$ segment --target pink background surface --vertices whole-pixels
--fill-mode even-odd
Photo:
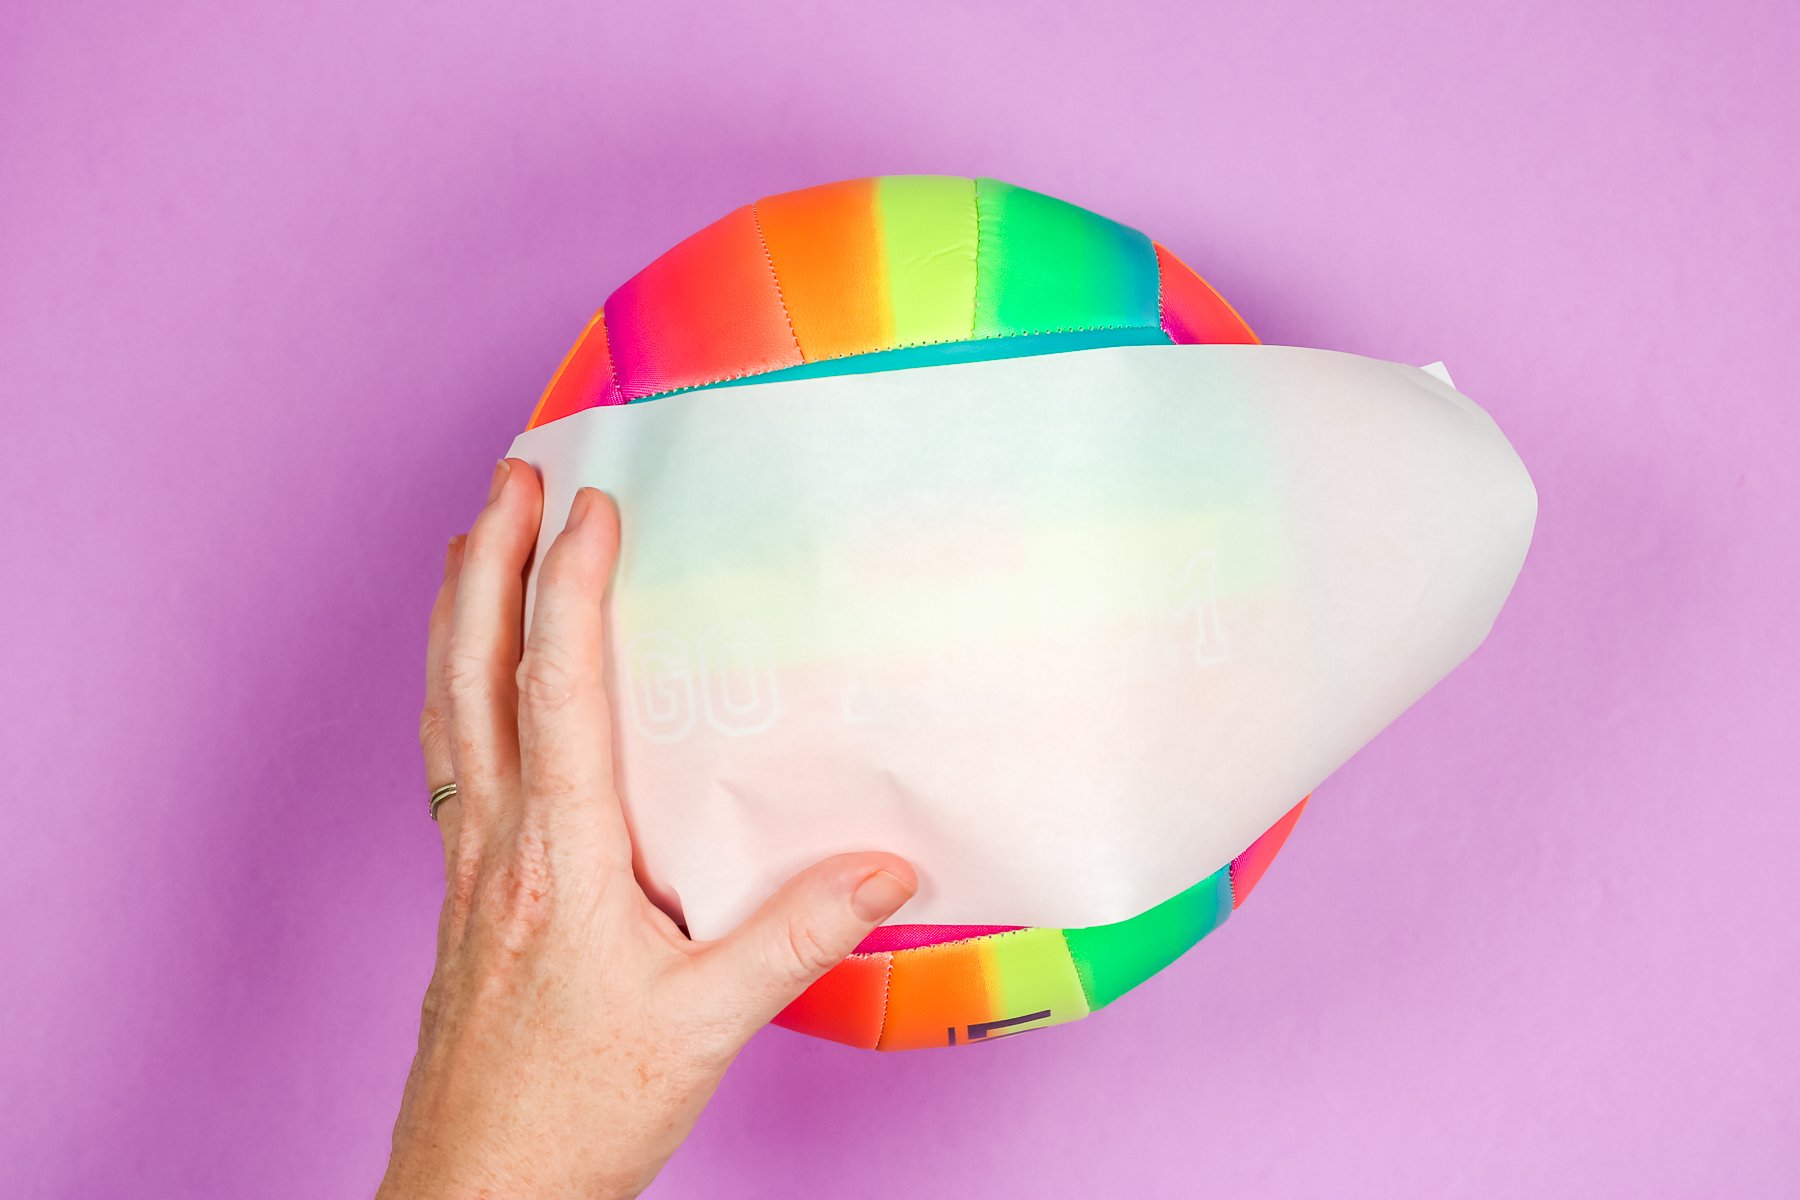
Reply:
[[[1543,506],[1533,556],[1488,645],[1327,784],[1251,906],[1166,975],[1090,1021],[976,1050],[875,1057],[772,1030],[755,1039],[656,1195],[1770,1196],[1793,1193],[1800,1150],[1794,861],[1800,824],[1780,770],[1795,739],[1794,370],[1777,355],[1800,321],[1794,206],[1795,18],[1779,4],[1244,5],[783,5],[741,17],[711,7],[332,3],[11,6],[0,61],[0,391],[5,417],[0,902],[0,1192],[10,1197],[365,1195],[378,1177],[427,974],[440,867],[413,744],[425,613],[445,537],[461,529],[560,355],[609,288],[673,240],[754,195],[881,171],[988,174],[1059,194],[1152,232],[1208,275],[1267,339],[1450,365],[1461,387],[1495,414],[1536,476]]]

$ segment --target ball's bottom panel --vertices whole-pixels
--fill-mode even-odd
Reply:
[[[1285,842],[1305,806],[1304,799],[1227,866],[1164,903],[1123,922],[1078,929],[1019,929],[904,949],[852,955],[816,983],[775,1019],[776,1025],[865,1049],[897,1050],[962,1045],[996,1039],[1076,1019],[1102,1007],[1151,978],[1224,922],[1250,893]]]
[[[1090,1009],[1060,930],[1025,929],[978,939],[894,953],[890,974],[887,1017],[876,1048],[888,1050],[963,1044],[1080,1018]]]

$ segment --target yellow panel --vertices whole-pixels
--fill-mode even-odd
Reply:
[[[965,1031],[965,1037],[999,1036],[1077,1019],[1088,1014],[1089,1007],[1061,931],[1035,927],[982,940],[985,973],[990,983],[997,1012],[982,1027]]]

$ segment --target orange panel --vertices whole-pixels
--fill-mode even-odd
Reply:
[[[950,1046],[950,1032],[993,1019],[995,1015],[984,968],[981,939],[893,953],[886,1017],[878,1049],[889,1050]]]
[[[753,205],[800,350],[808,362],[889,348],[892,341],[878,229],[875,222],[876,179],[861,179],[820,186],[766,198]]]

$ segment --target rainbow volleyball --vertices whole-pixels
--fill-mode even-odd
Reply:
[[[675,246],[612,293],[565,359],[529,420],[532,429],[593,407],[641,403],[695,389],[1137,345],[1254,343],[1258,340],[1229,304],[1172,252],[1135,230],[1058,199],[996,180],[929,176],[891,176],[841,182],[772,196],[742,207]],[[787,1028],[863,1048],[890,1050],[968,1044],[1080,1018],[1109,1004],[1162,970],[1225,920],[1248,896],[1293,829],[1303,800],[1224,867],[1153,909],[1119,923],[1072,929],[901,924],[883,927],[776,1019]]]

